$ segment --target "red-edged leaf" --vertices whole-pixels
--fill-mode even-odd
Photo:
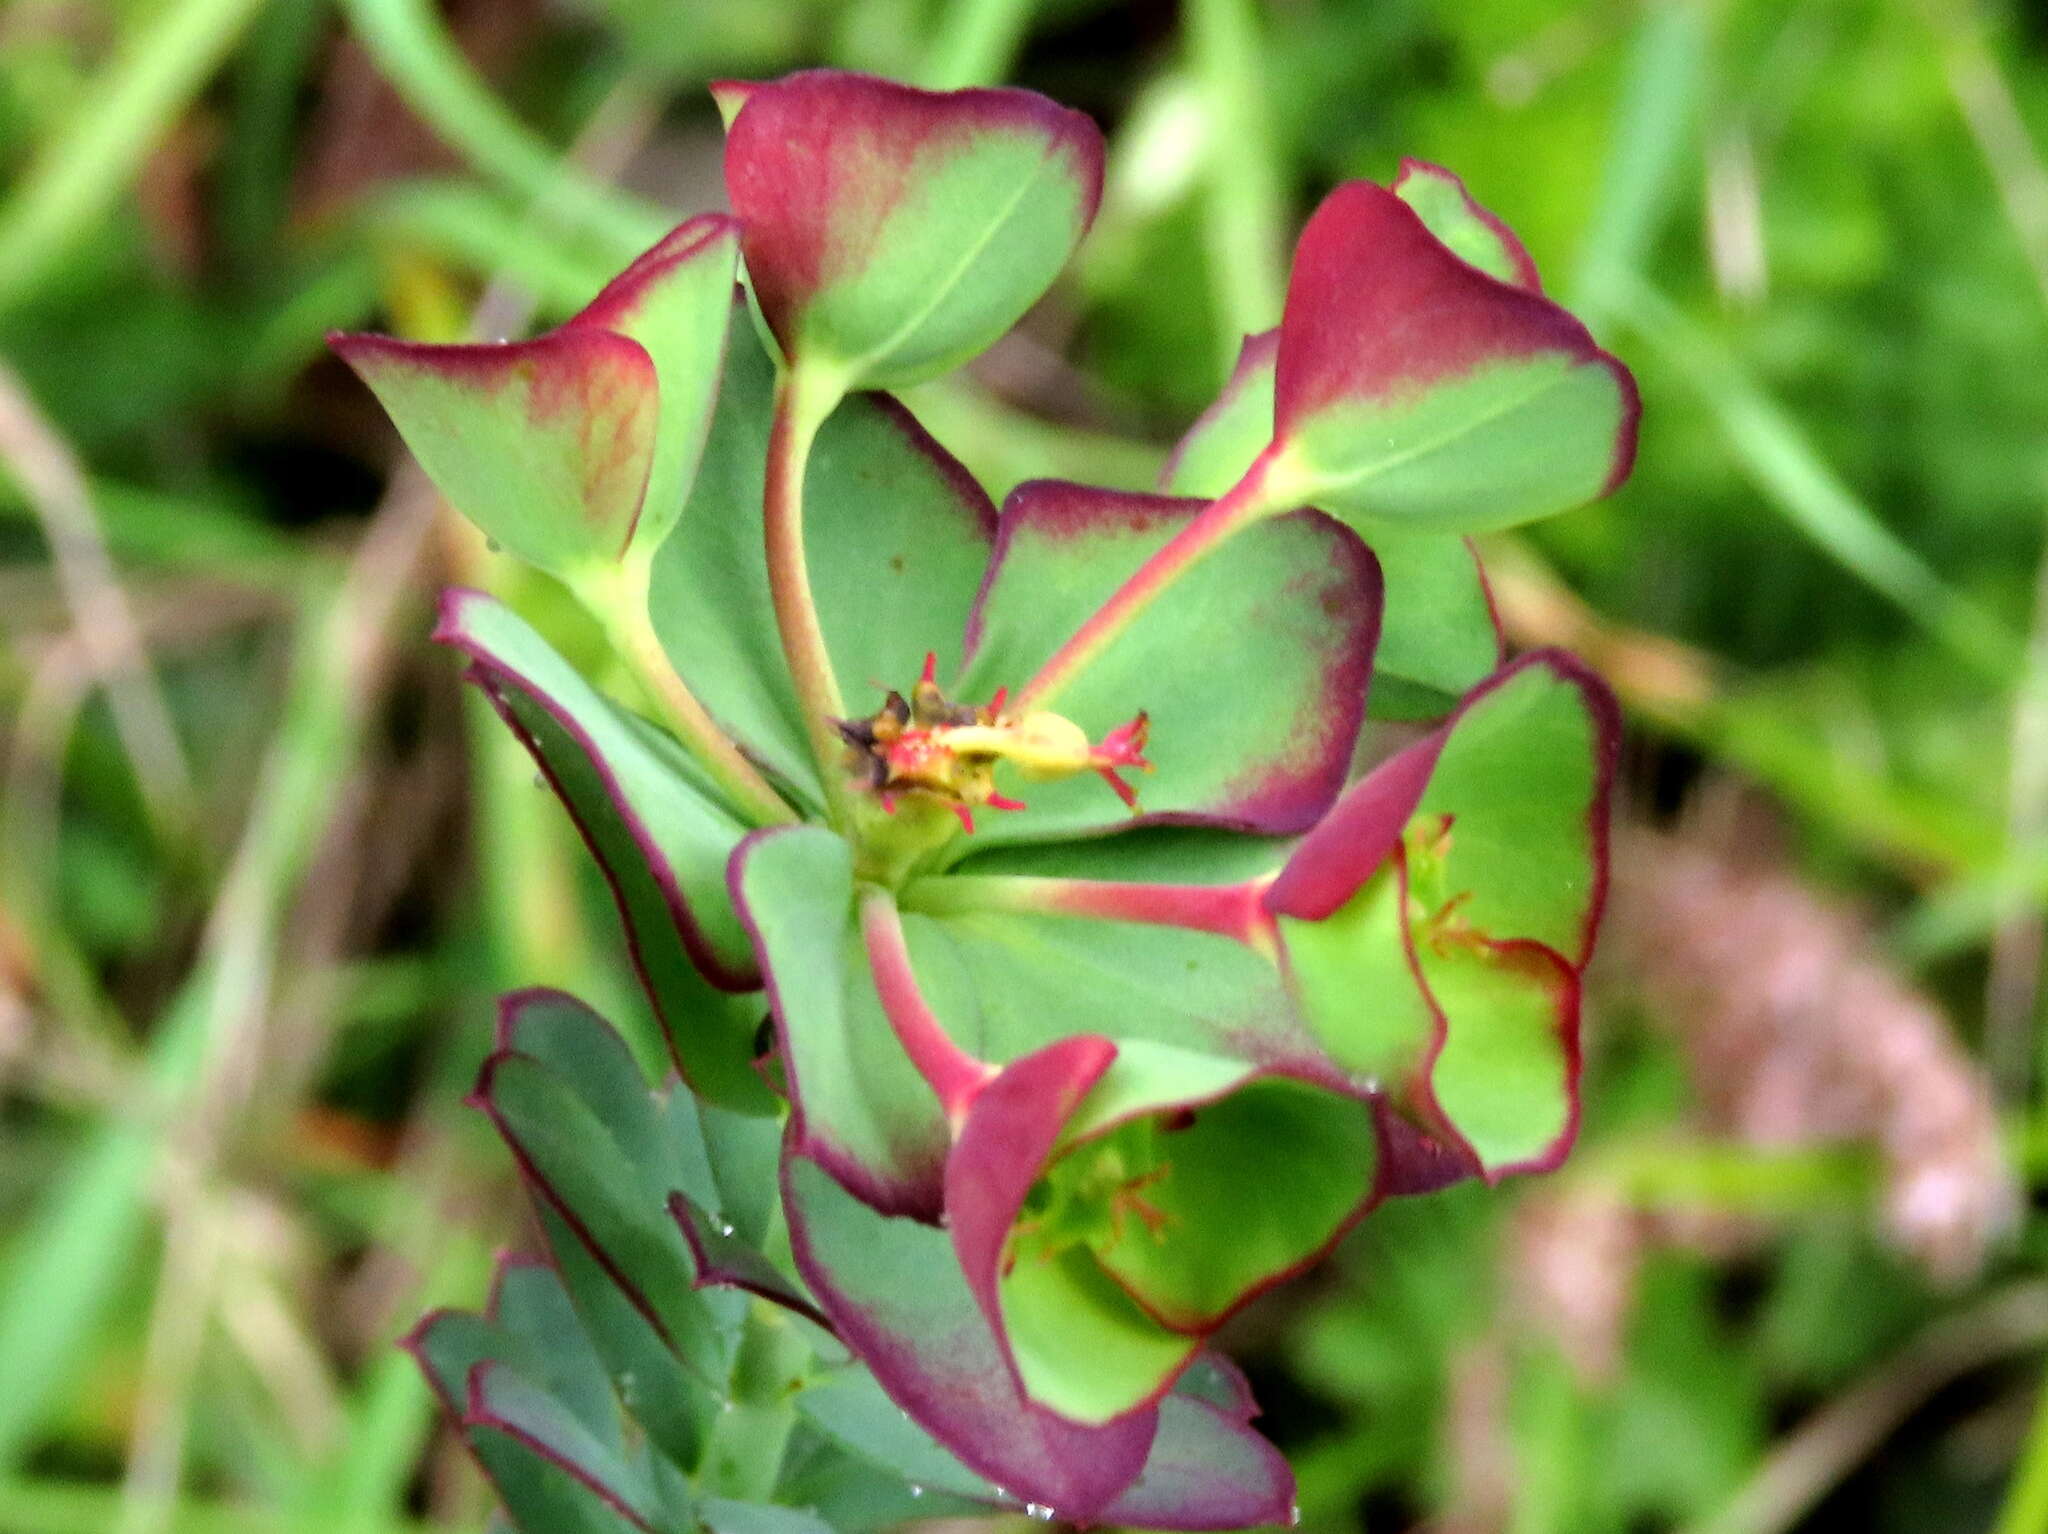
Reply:
[[[1631,375],[1569,313],[1536,292],[1496,279],[1450,250],[1401,196],[1369,182],[1350,182],[1334,191],[1311,218],[1297,249],[1280,336],[1275,391],[1277,456],[1270,471],[1290,499],[1312,502],[1363,528],[1387,523],[1423,531],[1467,533],[1508,526],[1563,510],[1614,489],[1626,476],[1634,454],[1638,400]]]
[[[758,947],[777,1024],[780,1059],[792,1089],[792,1133],[798,1148],[879,1210],[936,1218],[942,1202],[941,1178],[950,1134],[936,1098],[911,1063],[884,1012],[868,959],[856,911],[852,852],[846,841],[821,827],[801,826],[764,831],[745,840],[733,858],[730,875],[735,902]]]
[[[733,911],[725,882],[725,864],[745,829],[690,760],[661,731],[603,698],[511,609],[480,593],[456,590],[444,594],[436,639],[462,651],[472,662],[470,674],[527,748],[583,835],[616,897],[632,957],[680,1070],[695,1089],[720,1102],[759,1114],[774,1104],[752,1067],[753,1035],[760,1013],[717,992],[750,992],[760,984],[751,944]]]
[[[1241,1414],[1200,1401],[1170,1395],[1162,1405],[1093,1429],[1067,1421],[1023,1398],[954,1257],[948,1233],[920,1222],[883,1217],[850,1196],[817,1164],[793,1155],[785,1165],[784,1189],[797,1265],[846,1340],[894,1401],[968,1467],[1020,1501],[1079,1524],[1128,1521],[1164,1530],[1211,1530],[1288,1520],[1294,1485],[1283,1461],[1248,1428]]]
[[[1438,718],[1505,658],[1504,641],[1476,549],[1468,540],[1446,533],[1419,533],[1376,523],[1370,530],[1372,550],[1381,565],[1385,604],[1373,661],[1372,713],[1381,718]],[[1273,432],[1274,378],[1280,332],[1276,329],[1248,338],[1221,394],[1176,446],[1162,474],[1161,487],[1172,494],[1213,498],[1229,492],[1268,444]]]
[[[892,387],[944,372],[992,343],[1046,290],[1092,220],[1101,192],[1102,144],[1091,120],[1030,93],[1011,89],[929,92],[864,75],[818,70],[759,85],[715,87],[730,118],[724,168],[732,206],[743,222],[746,265],[761,312],[787,358],[830,370],[844,387]]]
[[[370,335],[336,336],[329,343],[374,391],[428,477],[453,506],[509,553],[563,578],[622,555],[632,535],[654,454],[658,415],[656,371],[646,349],[627,337],[591,328],[564,330],[524,342],[435,346]]]
[[[1026,1398],[1073,1420],[1100,1425],[1157,1403],[1198,1349],[1198,1339],[1173,1334],[1147,1315],[1113,1283],[1084,1246],[1055,1255],[1015,1254],[1008,1247],[1028,1195],[1043,1173],[1066,1122],[1118,1054],[1108,1039],[1084,1036],[1061,1041],[1009,1066],[977,1095],[947,1166],[947,1222],[962,1272]]]
[[[1438,240],[1463,260],[1500,281],[1538,294],[1542,291],[1538,272],[1526,249],[1505,223],[1474,200],[1459,177],[1442,167],[1413,158],[1405,158],[1389,189],[1407,203]]]
[[[635,261],[562,328],[613,332],[638,342],[648,353],[656,374],[658,405],[654,449],[633,543],[649,552],[669,534],[686,503],[710,425],[729,331],[739,232],[737,222],[723,214],[704,214],[686,221]]]
[[[1342,785],[1363,713],[1380,613],[1379,569],[1355,535],[1318,513],[1304,512],[1252,527],[1178,579],[1043,705],[1070,717],[1096,740],[1142,710],[1149,720],[1151,773],[1131,776],[1145,822],[1221,824],[1272,833],[1303,830],[1327,807]],[[968,630],[969,663],[956,695],[976,699],[1027,682],[1126,579],[1201,510],[1201,503],[1042,480],[1014,489],[999,514],[995,552]],[[987,820],[971,850],[1128,827],[1133,816],[1089,774],[1055,783],[1005,783],[1027,812]]]

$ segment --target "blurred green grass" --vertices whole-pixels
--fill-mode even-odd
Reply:
[[[0,1496],[0,1532],[480,1529],[487,1505],[392,1340],[430,1303],[475,1298],[490,1250],[522,1235],[505,1169],[459,1109],[498,988],[546,980],[631,1016],[612,918],[562,819],[424,640],[432,588],[453,578],[506,590],[586,660],[597,648],[556,592],[503,566],[437,510],[319,338],[334,326],[493,336],[564,314],[668,223],[718,196],[709,78],[832,62],[941,85],[1014,78],[1095,112],[1114,146],[1105,214],[1066,288],[970,377],[921,390],[914,404],[997,493],[1033,474],[1138,485],[1219,381],[1241,333],[1277,319],[1288,234],[1317,193],[1413,154],[1448,164],[1522,233],[1548,279],[1641,374],[1648,411],[1639,472],[1623,494],[1495,551],[1504,604],[1526,638],[1565,637],[1612,671],[1634,715],[1632,820],[1653,823],[1731,781],[1776,805],[1789,875],[1879,924],[1885,960],[1933,994],[1989,1072],[2022,1168],[2044,1169],[2038,933],[2048,891],[2048,189],[2048,31],[2037,10],[1934,1],[1211,0],[1115,5],[1089,0],[511,0],[13,0],[0,26]],[[1243,1324],[1271,1427],[1298,1460],[1310,1529],[1698,1530],[2048,1530],[2048,1427],[2035,1425],[2046,1226],[2029,1215],[1973,1284],[1938,1290],[1877,1235],[1882,1173],[1869,1145],[1761,1150],[1706,1133],[1680,1052],[1623,995],[1598,1020],[1590,1141],[1557,1190],[1476,1190],[1374,1216],[1324,1275]],[[1622,1358],[1604,1379],[1573,1372],[1527,1310],[1516,1224],[1539,1198],[1586,1193],[1744,1237],[1658,1244],[1634,1286]]]

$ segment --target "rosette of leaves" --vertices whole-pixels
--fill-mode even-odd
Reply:
[[[691,221],[551,335],[492,348],[338,339],[443,492],[506,550],[560,576],[606,626],[633,690],[623,701],[592,685],[511,610],[474,591],[450,594],[439,632],[534,755],[607,873],[681,1085],[650,1099],[606,1026],[563,997],[518,1001],[480,1092],[537,1196],[556,1268],[508,1273],[494,1318],[429,1326],[420,1348],[522,1527],[735,1528],[876,1475],[1072,1519],[1190,1530],[1284,1520],[1293,1490],[1238,1377],[1204,1342],[1249,1297],[1311,1263],[1380,1199],[1557,1164],[1577,1128],[1578,983],[1600,916],[1616,716],[1598,679],[1554,651],[1507,661],[1470,537],[1600,496],[1627,475],[1637,408],[1629,374],[1542,290],[1515,238],[1433,166],[1338,188],[1303,231],[1279,330],[1250,340],[1226,391],[1171,457],[1158,495],[1035,481],[998,507],[885,389],[934,376],[985,349],[1043,294],[1089,225],[1100,189],[1101,141],[1086,119],[1019,91],[930,92],[822,71],[719,90],[732,214]]]

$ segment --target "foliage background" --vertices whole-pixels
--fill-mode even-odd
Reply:
[[[1137,487],[1220,379],[1241,333],[1273,323],[1291,229],[1322,189],[1413,154],[1448,164],[1522,233],[1548,279],[1640,373],[1648,409],[1641,466],[1619,497],[1491,550],[1517,638],[1572,643],[1611,673],[1633,716],[1617,908],[1592,1017],[1589,1133],[1571,1169],[1541,1185],[1459,1192],[1375,1215],[1322,1274],[1254,1310],[1237,1335],[1318,1531],[2048,1531],[2048,1414],[2039,1412],[2048,1230],[2026,1192],[2048,1168],[2039,990],[2048,878],[2048,30],[2040,9],[1939,0],[1136,0],[52,0],[8,0],[0,21],[0,1534],[477,1530],[486,1504],[392,1340],[430,1303],[474,1300],[494,1248],[523,1239],[508,1167],[460,1101],[486,1043],[490,995],[515,983],[560,983],[616,1014],[633,1009],[608,908],[559,812],[426,638],[431,591],[449,579],[493,585],[594,657],[568,604],[478,545],[401,465],[371,401],[320,348],[326,328],[373,326],[431,339],[512,334],[567,312],[670,221],[719,200],[710,78],[833,62],[941,85],[1014,78],[1094,112],[1112,137],[1109,201],[1072,278],[984,363],[913,402],[995,491],[1048,472]]]

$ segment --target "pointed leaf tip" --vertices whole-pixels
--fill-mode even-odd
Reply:
[[[990,345],[1044,293],[1092,222],[1101,194],[1103,145],[1093,121],[1029,92],[1007,88],[930,92],[862,74],[815,69],[740,92],[728,84],[713,89],[730,119],[724,167],[731,204],[743,223],[746,264],[763,317],[791,362],[829,369],[851,388],[894,387],[940,374]]]
[[[1297,248],[1282,325],[1275,385],[1276,435],[1282,448],[1281,477],[1291,491],[1365,529],[1383,524],[1423,531],[1470,533],[1514,525],[1564,510],[1609,492],[1625,478],[1634,455],[1639,402],[1633,378],[1568,312],[1538,293],[1495,277],[1452,250],[1402,195],[1359,180],[1339,186],[1312,215]],[[1454,231],[1475,238],[1481,222],[1469,211],[1456,215]]]
[[[566,576],[593,562],[617,559],[633,533],[654,455],[658,413],[655,363],[639,342],[605,329],[566,329],[521,342],[428,345],[368,334],[336,335],[329,343],[376,395],[428,477],[449,502],[505,550],[551,573]]]
[[[709,213],[679,225],[605,287],[587,307],[556,330],[527,341],[431,345],[366,334],[331,333],[327,343],[371,388],[437,489],[502,549],[561,578],[622,557],[631,541],[660,542],[682,512],[708,430],[726,338],[737,259],[738,225],[727,215]]]

